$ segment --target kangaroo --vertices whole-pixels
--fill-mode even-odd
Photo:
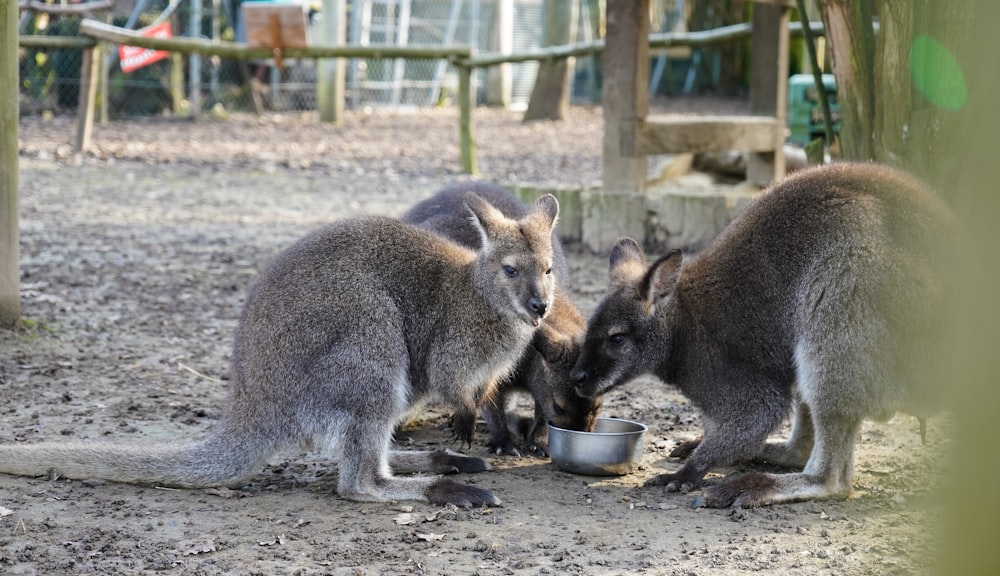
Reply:
[[[776,184],[742,212],[705,251],[688,257],[674,251],[648,265],[640,246],[632,239],[621,239],[611,252],[609,289],[589,321],[585,344],[573,373],[580,394],[593,397],[646,372],[676,386],[704,413],[704,439],[677,449],[688,460],[678,472],[656,476],[648,483],[683,493],[700,485],[706,472],[714,466],[752,458],[802,471],[783,474],[752,472],[703,488],[694,506],[747,506],[851,494],[854,443],[863,419],[889,419],[897,410],[924,417],[936,411],[941,390],[940,352],[945,336],[951,241],[958,236],[957,221],[944,202],[911,176],[877,165],[843,163],[800,171]],[[767,437],[794,408],[793,427],[786,443],[766,443]]]
[[[561,285],[568,277],[568,268],[561,242],[554,231],[551,236],[554,275],[557,281],[552,308],[519,361],[512,375],[501,382],[493,393],[482,405],[482,412],[490,433],[489,448],[496,454],[521,456],[521,448],[547,457],[547,446],[543,440],[547,421],[561,428],[592,431],[601,405],[600,399],[584,398],[577,395],[570,374],[576,361],[587,323]],[[531,208],[503,187],[485,182],[452,185],[415,205],[400,219],[439,234],[469,249],[478,250],[482,247],[481,238],[469,216],[463,200],[468,192],[473,192],[509,218],[522,218],[530,212]],[[534,417],[517,428],[523,442],[515,442],[511,430],[509,408],[517,392],[529,392],[535,401]],[[456,434],[462,441],[471,444],[474,432],[475,412],[456,414],[453,419]]]
[[[487,490],[434,476],[396,477],[390,471],[475,472],[490,468],[484,460],[447,451],[391,451],[394,426],[417,402],[434,399],[471,411],[514,367],[551,305],[553,292],[551,232],[558,213],[558,203],[551,195],[541,198],[523,218],[512,220],[472,193],[464,199],[483,248],[476,253],[393,218],[369,217],[336,222],[305,237],[280,254],[252,288],[236,332],[228,401],[216,426],[200,441],[145,448],[110,442],[48,443],[0,446],[0,472],[28,476],[44,475],[52,468],[64,477],[195,488],[241,484],[261,469],[268,458],[283,447],[314,447],[339,459],[338,495],[359,501],[413,500],[462,506],[500,505],[502,501]]]

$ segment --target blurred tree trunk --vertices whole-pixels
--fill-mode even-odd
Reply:
[[[875,158],[873,137],[875,116],[874,103],[874,68],[875,36],[872,28],[873,14],[871,0],[822,0],[822,15],[830,48],[833,72],[837,80],[838,101],[840,105],[841,123],[839,138],[840,153],[843,158],[851,160],[867,161]]]
[[[544,60],[540,63],[537,76],[523,120],[527,121],[540,120],[564,120],[568,112],[571,83],[575,59]],[[571,44],[576,38],[576,0],[546,0],[543,45],[552,46]]]
[[[951,184],[957,180],[964,134],[958,119],[964,100],[965,82],[959,63],[971,61],[976,48],[967,42],[975,10],[970,0],[918,2],[907,0],[882,0],[879,6],[880,28],[877,42],[874,74],[875,102],[886,103],[876,107],[873,127],[875,158],[880,162],[905,168],[922,177],[947,196],[954,192]]]
[[[913,2],[908,0],[822,0],[824,21],[829,42],[841,109],[840,154],[846,160],[875,161],[909,170],[927,181],[943,194],[950,195],[959,170],[963,135],[958,117],[964,103],[965,85],[960,63],[975,56],[975,48],[968,37],[975,11],[971,0]],[[870,24],[877,12],[880,30],[875,35]]]

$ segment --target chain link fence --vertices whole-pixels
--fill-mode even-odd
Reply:
[[[98,98],[103,116],[111,118],[187,113],[192,103],[204,112],[219,106],[228,111],[299,111],[316,109],[316,61],[311,59],[285,59],[279,68],[273,60],[240,61],[211,57],[168,58],[123,73],[116,46],[105,55]],[[496,52],[495,16],[500,0],[347,0],[347,43],[355,45],[471,45],[476,52]],[[346,59],[346,101],[348,108],[375,107],[427,107],[453,104],[458,83],[454,69],[442,60]],[[242,20],[242,6],[253,0],[116,0],[112,9],[84,15],[118,26],[136,30],[162,20],[170,23],[173,35],[230,41],[246,41],[246,32]],[[79,98],[82,51],[77,49],[22,48],[19,53],[21,114],[75,113]],[[512,51],[539,47],[543,31],[543,0],[513,0]],[[20,20],[20,35],[79,37],[80,16],[24,11]],[[577,59],[572,95],[575,102],[599,101],[600,72],[598,58]],[[511,105],[515,107],[527,104],[537,71],[537,61],[512,65]],[[598,15],[602,0],[579,0],[577,40],[594,40],[600,26]],[[323,16],[319,2],[300,3],[306,13],[309,41],[317,44]],[[477,69],[473,79],[478,103],[487,101],[487,70]]]

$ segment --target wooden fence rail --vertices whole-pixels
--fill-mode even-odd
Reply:
[[[601,55],[605,47],[603,39],[567,45],[541,48],[508,54],[485,54],[473,55],[470,47],[462,45],[450,46],[313,46],[298,48],[279,48],[282,57],[315,59],[336,58],[392,58],[446,60],[457,68],[459,79],[459,108],[460,158],[463,170],[470,174],[476,174],[475,138],[471,112],[474,102],[471,87],[471,74],[474,69],[509,63]],[[44,49],[81,48],[86,53],[95,49],[98,43],[118,44],[186,54],[212,55],[240,60],[265,59],[275,56],[273,48],[252,48],[240,43],[192,38],[156,38],[144,36],[135,31],[109,25],[93,19],[83,19],[80,27],[81,37],[66,37],[31,35],[19,35],[18,43],[20,47]],[[711,30],[682,33],[661,33],[649,35],[649,48],[653,51],[675,46],[704,47],[749,40],[753,29],[748,22]],[[81,107],[77,147],[81,150],[88,146],[93,115]],[[802,23],[794,22],[789,25],[790,36],[802,36]],[[819,37],[825,33],[821,22],[811,22],[810,31]],[[81,73],[82,82],[93,81],[83,75],[91,74],[92,66],[87,66]]]

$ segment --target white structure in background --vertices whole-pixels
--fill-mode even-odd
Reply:
[[[351,0],[349,10],[348,43],[358,45],[441,45],[458,44],[471,45],[476,52],[516,52],[540,46],[543,29],[543,0]],[[438,104],[443,96],[455,95],[457,81],[445,61],[351,59],[347,73],[348,100],[350,107],[369,106],[432,106]],[[538,66],[538,62],[525,62],[475,72],[472,84],[479,102],[503,103],[515,108],[525,108],[534,84]],[[581,4],[580,40],[590,40],[594,35],[587,0],[579,0]],[[583,68],[591,80],[584,88],[589,93],[596,94],[596,72],[589,61]],[[493,77],[488,86],[487,74]]]

